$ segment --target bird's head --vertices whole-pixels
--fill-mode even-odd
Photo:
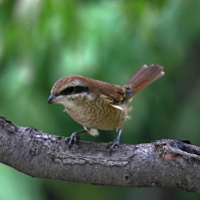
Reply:
[[[48,102],[50,104],[57,103],[62,104],[66,107],[69,107],[72,103],[74,106],[75,101],[88,94],[89,92],[89,87],[86,78],[81,76],[68,76],[59,80],[53,85],[50,96],[49,95]]]

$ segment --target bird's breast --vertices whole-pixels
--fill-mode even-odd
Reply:
[[[89,128],[96,129],[108,130],[114,128],[120,128],[122,127],[128,113],[127,105],[121,106],[114,106],[110,104],[108,104],[102,100],[98,100],[100,101],[84,101],[84,103],[74,104],[74,106],[66,107],[66,110],[71,117],[76,121],[82,125]]]

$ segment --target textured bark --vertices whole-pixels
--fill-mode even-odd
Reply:
[[[143,144],[133,145],[123,144],[113,151],[111,155],[105,143],[99,143],[80,141],[78,145],[74,144],[70,150],[65,142],[67,138],[44,133],[33,128],[16,126],[2,117],[0,117],[0,162],[8,165],[20,171],[33,177],[39,177],[96,184],[107,185],[132,186],[143,187],[162,187],[167,186],[176,187],[188,191],[200,194],[200,148],[177,140],[164,139],[147,144]]]

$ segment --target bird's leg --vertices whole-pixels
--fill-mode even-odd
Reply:
[[[68,145],[71,149],[72,143],[77,143],[78,138],[80,134],[88,132],[84,129],[83,130],[77,131],[71,134],[72,135],[68,138],[67,139]]]
[[[115,138],[113,142],[109,142],[108,146],[106,147],[109,148],[110,148],[111,152],[114,147],[115,149],[115,147],[120,145],[120,139],[122,131],[122,129],[118,129],[117,133],[117,137]]]

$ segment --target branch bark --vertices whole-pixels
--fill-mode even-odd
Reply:
[[[105,185],[131,186],[144,187],[166,187],[164,186],[176,187],[186,191],[195,192],[200,194],[200,148],[196,146],[188,144],[178,140],[165,139],[146,144],[139,144],[135,145],[123,144],[113,151],[112,156],[104,143],[99,143],[80,141],[78,145],[74,144],[70,150],[66,143],[66,138],[45,133],[34,128],[26,127],[21,127],[13,124],[4,118],[0,116],[0,162],[10,166],[17,170],[33,177],[39,177],[86,183]]]

